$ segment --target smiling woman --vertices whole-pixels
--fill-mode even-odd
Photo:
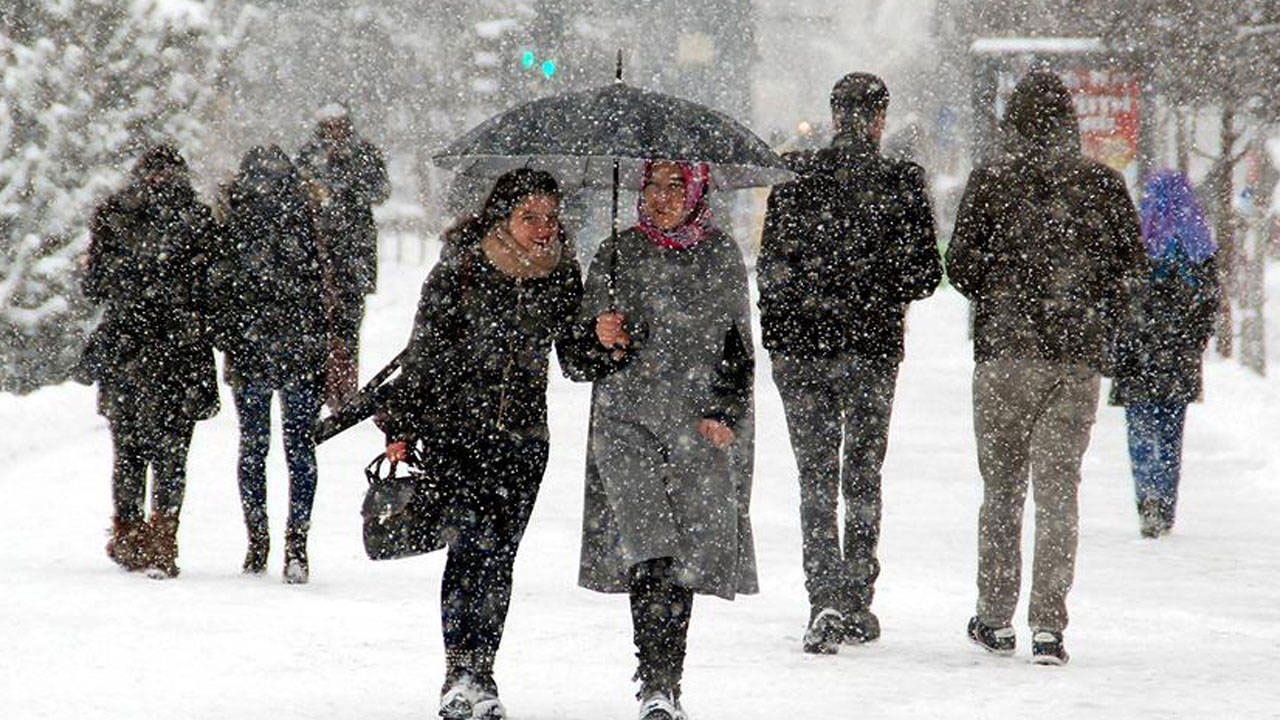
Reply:
[[[583,315],[594,322],[598,344],[626,362],[620,370],[597,381],[593,392],[580,583],[591,590],[629,593],[638,659],[642,720],[673,720],[684,717],[679,698],[693,594],[702,593],[728,598],[756,591],[755,563],[749,516],[753,432],[751,387],[753,367],[746,271],[736,243],[713,225],[705,198],[710,176],[706,165],[658,161],[646,164],[637,226],[602,244],[592,268],[583,305]],[[607,277],[616,277],[611,293]]]
[[[493,677],[493,663],[503,632],[510,597],[515,556],[539,490],[548,455],[546,390],[549,352],[554,344],[566,374],[577,372],[579,355],[608,357],[603,350],[590,350],[593,339],[575,323],[582,288],[579,269],[559,221],[560,190],[555,178],[544,172],[518,169],[499,178],[480,212],[447,231],[441,260],[426,280],[400,377],[394,382],[380,422],[387,434],[386,457],[395,463],[415,459],[426,474],[460,489],[446,514],[451,536],[440,598],[447,669],[439,712],[446,720],[468,718],[494,720],[505,716]]]

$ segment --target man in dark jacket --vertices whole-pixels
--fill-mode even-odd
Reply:
[[[171,145],[158,145],[147,151],[136,164],[129,186],[105,199],[93,215],[83,288],[86,298],[103,307],[102,320],[91,336],[80,361],[78,379],[99,384],[98,410],[109,422],[115,453],[113,476],[114,519],[107,554],[127,570],[144,570],[160,578],[178,575],[176,535],[185,486],[185,464],[195,422],[212,416],[218,409],[215,367],[209,329],[207,270],[214,224],[209,209],[197,200],[188,179],[186,162]],[[144,521],[147,466],[152,468],[151,520]]]
[[[364,296],[376,291],[377,257],[377,231],[371,207],[389,198],[390,186],[382,154],[376,147],[355,133],[349,113],[338,105],[322,109],[313,140],[301,149],[297,161],[298,168],[311,196],[317,227],[326,286],[326,301],[333,333],[331,340],[327,390],[329,404],[334,407],[354,392],[357,386],[359,333],[364,313]]]
[[[812,613],[803,646],[806,652],[835,653],[841,642],[866,642],[879,637],[879,622],[869,609],[879,568],[876,553],[881,513],[881,475],[898,366],[903,356],[903,320],[908,303],[931,295],[942,277],[933,218],[921,167],[912,163],[889,161],[878,151],[889,97],[885,84],[872,74],[854,73],[840,79],[830,95],[836,136],[828,148],[786,156],[799,179],[775,188],[769,199],[758,267],[763,344],[771,353],[775,381],[782,397],[800,476],[804,566]],[[837,506],[842,488],[846,504],[844,548],[840,548]]]
[[[1015,649],[1015,632],[1010,625],[1019,593],[1021,524],[1029,475],[1036,504],[1035,555],[1029,617],[1033,633],[1033,659],[1040,664],[1063,664],[1067,659],[1061,635],[1067,623],[1066,596],[1072,584],[1077,543],[1079,466],[1088,444],[1098,402],[1100,375],[1109,372],[1109,349],[1132,286],[1142,275],[1145,263],[1136,213],[1120,174],[1081,155],[1078,123],[1069,92],[1055,74],[1035,71],[1022,80],[1011,95],[1002,128],[1007,146],[1002,157],[972,171],[946,258],[951,282],[974,303],[974,422],[985,495],[979,519],[978,603],[968,630],[971,640],[990,651],[1007,655]]]

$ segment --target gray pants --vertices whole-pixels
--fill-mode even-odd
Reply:
[[[832,607],[846,613],[866,610],[871,603],[880,567],[876,556],[882,508],[881,469],[887,447],[888,432],[897,374],[897,364],[872,362],[849,355],[827,358],[794,358],[776,354],[772,357],[774,378],[783,402],[792,446],[799,472],[804,567],[810,603],[814,608]],[[837,506],[842,491],[845,502],[843,553],[841,548]]]
[[[1072,586],[1078,534],[1078,491],[1081,460],[1088,445],[1098,403],[1100,375],[1086,366],[1031,359],[997,359],[976,365],[973,386],[974,419],[980,471],[984,481],[984,498],[979,517],[978,617],[986,625],[997,628],[1010,625],[1017,604],[1021,573],[1021,528],[1029,477],[1035,502],[1035,546],[1029,620],[1032,629],[1062,631],[1067,625],[1066,595]]]

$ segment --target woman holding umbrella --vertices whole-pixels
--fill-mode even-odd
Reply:
[[[519,169],[499,177],[481,210],[445,232],[443,256],[424,284],[411,339],[403,356],[401,375],[393,384],[380,422],[387,436],[387,458],[395,463],[414,457],[424,471],[459,489],[456,535],[452,533],[442,585],[441,609],[447,671],[439,714],[447,720],[505,718],[493,676],[493,662],[500,643],[512,588],[512,570],[519,543],[534,504],[547,460],[548,440],[546,393],[549,350],[555,343],[562,368],[573,377],[584,367],[579,361],[593,353],[603,364],[611,361],[584,326],[576,324],[582,289],[579,267],[559,221],[560,191],[556,180],[547,172]]]
[[[757,591],[749,516],[752,446],[751,390],[753,366],[746,269],[736,243],[713,224],[707,198],[711,178],[706,164],[656,161],[645,163],[636,226],[602,243],[589,275],[583,309],[594,321],[597,343],[629,361],[623,368],[595,382],[591,415],[580,583],[591,590],[629,593],[637,655],[641,720],[675,720],[685,717],[678,701],[693,594],[708,594],[728,598]]]

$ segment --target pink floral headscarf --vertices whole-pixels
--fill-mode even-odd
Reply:
[[[685,182],[685,198],[684,207],[687,217],[679,227],[669,232],[661,230],[647,214],[642,192],[638,200],[638,222],[636,227],[658,246],[670,249],[686,249],[695,245],[707,235],[712,226],[712,212],[705,201],[710,185],[709,165],[705,163],[694,164],[682,162],[675,162],[681,171]],[[646,161],[642,186],[647,185],[652,176],[652,170],[657,161]]]

